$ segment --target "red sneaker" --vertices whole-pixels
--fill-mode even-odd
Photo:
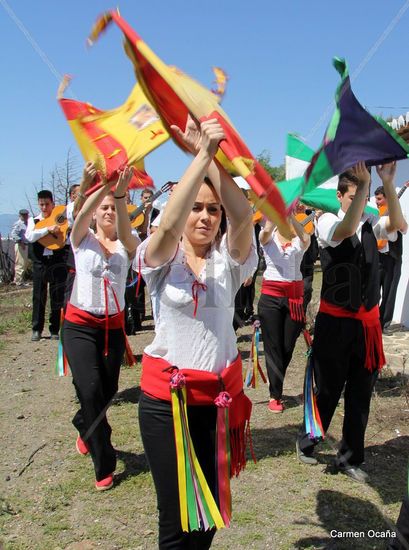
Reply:
[[[113,485],[113,473],[112,473],[105,478],[99,481],[96,481],[95,484],[96,490],[100,491],[109,490]]]
[[[284,406],[281,400],[279,399],[270,399],[270,401],[268,405],[268,408],[271,412],[276,413],[282,413],[284,409]]]
[[[89,452],[89,448],[88,446],[80,436],[78,435],[76,442],[76,449],[79,454],[84,456],[88,454]]]

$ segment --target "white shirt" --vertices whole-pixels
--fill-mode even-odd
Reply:
[[[74,222],[74,207],[75,201],[71,201],[73,202],[68,203],[66,207],[66,216],[68,224],[68,229],[72,229]],[[65,245],[69,245],[71,244],[70,237],[68,234]]]
[[[330,213],[325,213],[319,217],[317,225],[317,236],[319,246],[323,248],[330,247],[334,248],[340,244],[341,244],[342,240],[336,241],[332,240],[336,228],[346,215],[340,208],[337,215]],[[387,216],[379,217],[368,214],[363,214],[358,226],[356,233],[359,240],[361,240],[361,233],[363,224],[368,220],[371,225],[376,239],[386,239],[392,242],[396,241],[397,237],[397,233],[396,231],[388,233],[386,230],[386,226]]]
[[[34,219],[39,220],[43,220],[44,218],[43,214],[40,212],[35,218],[31,217],[28,218],[27,227],[25,234],[25,237],[29,243],[33,243],[37,241],[48,234],[48,227],[37,229],[35,228],[35,224]],[[44,247],[43,256],[49,256],[53,255],[53,251]]]
[[[198,304],[196,317],[193,316],[195,303],[192,294],[192,286],[196,279],[186,262],[184,251],[180,244],[173,259],[161,266],[154,268],[149,267],[143,262],[149,237],[138,247],[133,266],[136,271],[140,268],[151,296],[155,325],[155,337],[152,343],[145,348],[145,353],[155,357],[159,357],[180,368],[187,368],[219,373],[237,357],[236,335],[232,326],[235,296],[242,283],[255,271],[258,261],[256,250],[253,242],[249,255],[244,264],[240,265],[230,256],[225,235],[218,247],[214,246],[210,250],[204,267],[197,281],[207,286],[207,290],[197,287]]]
[[[20,243],[26,245],[28,241],[27,240],[25,236],[25,234],[27,227],[26,223],[21,219],[19,218],[13,225],[10,236],[12,240],[16,243]]]
[[[283,247],[278,237],[277,230],[274,230],[270,241],[262,246],[266,263],[266,269],[263,274],[263,279],[273,281],[297,281],[302,280],[302,275],[300,269],[301,264],[306,248],[302,248],[302,242],[298,236],[292,239],[288,246]]]
[[[70,299],[71,305],[95,315],[105,315],[104,277],[110,281],[108,289],[108,315],[119,313],[111,290],[114,290],[119,303],[120,312],[125,308],[124,295],[127,275],[130,264],[128,253],[120,240],[116,241],[117,249],[110,257],[106,257],[97,237],[91,229],[81,242],[78,248],[73,248],[75,260],[76,274]]]
[[[71,229],[74,223],[74,209],[75,201],[72,201],[66,205],[66,216],[68,223],[68,227]]]
[[[158,227],[160,223],[162,216],[163,212],[163,208],[152,222],[150,225],[156,227]]]

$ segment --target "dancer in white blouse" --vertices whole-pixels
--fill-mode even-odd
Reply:
[[[281,235],[272,222],[267,221],[260,234],[260,243],[264,252],[266,267],[263,277],[260,299],[258,305],[258,311],[263,339],[266,365],[269,382],[270,401],[268,407],[271,412],[278,413],[283,412],[284,406],[282,401],[283,385],[286,370],[291,360],[295,344],[304,323],[303,296],[303,280],[300,268],[303,256],[310,244],[310,237],[304,230],[302,225],[292,216],[291,222],[295,232],[294,237],[290,240]]]
[[[70,301],[67,305],[63,329],[63,345],[73,376],[73,381],[81,407],[74,417],[73,423],[79,433],[76,443],[77,451],[83,455],[90,453],[94,463],[97,491],[112,488],[114,471],[116,466],[116,453],[111,443],[111,429],[106,417],[106,411],[110,401],[117,391],[120,367],[126,347],[126,338],[124,328],[124,297],[126,277],[139,240],[132,232],[125,200],[125,192],[132,177],[132,169],[127,167],[120,175],[114,193],[110,191],[110,184],[106,184],[88,198],[75,220],[71,235],[71,243],[75,257],[76,275]],[[96,224],[95,233],[89,228],[92,218]]]
[[[214,120],[202,123],[199,132],[192,120],[188,120],[184,134],[178,127],[173,129],[196,156],[171,195],[163,213],[157,231],[139,246],[134,269],[140,269],[152,298],[156,333],[154,341],[145,350],[141,383],[142,392],[139,411],[140,426],[146,455],[151,469],[157,493],[159,514],[159,548],[209,548],[215,531],[201,515],[197,525],[187,525],[183,521],[183,485],[178,477],[180,458],[176,451],[174,426],[175,410],[172,415],[170,383],[174,371],[185,381],[187,394],[187,412],[191,441],[210,490],[210,500],[215,499],[222,515],[222,505],[217,492],[218,480],[215,461],[217,404],[222,388],[230,394],[229,420],[231,455],[230,472],[237,474],[244,466],[245,428],[250,416],[251,404],[242,391],[241,362],[232,325],[235,295],[242,282],[256,269],[257,257],[252,240],[252,213],[247,200],[230,176],[213,161],[219,142],[224,136],[221,126]],[[224,209],[229,222],[226,236],[219,233]]]

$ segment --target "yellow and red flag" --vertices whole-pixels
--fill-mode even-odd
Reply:
[[[109,11],[98,19],[90,34],[89,43],[93,43],[110,22],[115,22],[125,35],[125,50],[133,63],[137,78],[145,94],[160,116],[165,127],[170,134],[170,125],[176,125],[184,130],[188,114],[199,121],[216,118],[223,127],[226,139],[221,142],[216,157],[227,170],[243,177],[249,184],[259,199],[257,206],[265,215],[276,223],[282,234],[290,236],[290,231],[286,217],[286,207],[280,192],[272,179],[254,157],[219,104],[220,97],[208,90],[179,70],[165,64],[116,11]],[[175,136],[171,134],[180,147],[184,149],[184,145]]]
[[[155,110],[145,96],[140,86],[137,83],[123,105],[115,109],[103,111],[87,103],[61,97],[58,99],[82,154],[86,161],[93,161],[98,169],[109,182],[117,176],[117,171],[127,165],[134,166],[134,175],[129,187],[133,188],[138,187],[153,186],[153,181],[145,171],[143,158],[149,153],[168,139],[169,135]],[[59,91],[60,97],[69,81],[66,76]]]

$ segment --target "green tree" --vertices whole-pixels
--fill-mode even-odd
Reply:
[[[264,168],[272,177],[276,181],[281,181],[285,180],[285,168],[284,164],[277,166],[273,166],[271,163],[271,153],[267,150],[263,150],[257,157],[257,159]]]

